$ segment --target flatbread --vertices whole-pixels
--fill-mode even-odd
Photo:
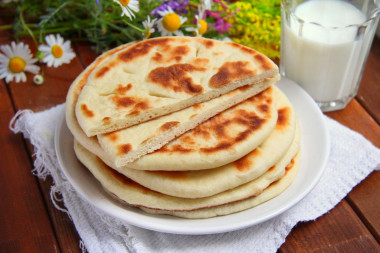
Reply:
[[[75,111],[79,124],[87,136],[106,133],[131,126],[211,99],[243,86],[255,84],[256,94],[268,87],[264,79],[278,77],[278,67],[266,56],[252,49],[235,43],[192,37],[160,37],[136,43],[114,55],[95,69],[90,75],[79,96]]]
[[[249,209],[259,205],[276,197],[286,190],[293,182],[296,177],[300,164],[300,155],[297,155],[294,159],[294,163],[287,167],[285,175],[277,181],[271,184],[260,194],[254,197],[232,203],[230,203],[223,205],[207,208],[188,211],[173,211],[163,210],[141,207],[141,209],[151,214],[165,214],[184,218],[193,219],[209,218],[219,216],[235,213]]]
[[[267,139],[257,148],[242,158],[236,161],[217,168],[205,170],[191,171],[147,171],[131,169],[126,167],[118,168],[104,156],[104,152],[96,154],[109,166],[138,183],[146,187],[165,194],[178,197],[191,198],[198,198],[210,196],[238,186],[248,182],[262,175],[269,168],[278,162],[288,149],[293,142],[299,141],[299,130],[296,124],[296,117],[292,106],[284,94],[276,88],[278,92],[277,99],[278,120],[274,129]]]
[[[202,122],[222,111],[253,96],[256,92],[256,88],[252,86],[246,86],[234,90],[217,98],[201,103],[153,120],[109,134],[99,135],[98,138],[103,147],[106,152],[107,159],[120,168],[146,154],[158,149],[179,135],[193,128]],[[78,76],[69,89],[66,101],[66,122],[71,132],[80,143],[94,153],[102,152],[95,137],[87,137],[79,125],[75,115],[75,107],[79,95],[89,76],[93,70],[107,60],[114,54],[134,44],[132,43],[114,49],[100,56]],[[276,113],[273,98],[270,102],[262,101],[262,104],[256,104],[256,108],[262,108],[268,111],[259,114],[265,119],[254,136],[250,135],[249,143],[250,147],[254,148],[260,140],[266,136],[274,125],[276,117]],[[265,80],[265,86],[275,83],[279,79],[276,78]],[[271,96],[273,92],[271,88],[264,92],[267,96]]]
[[[66,123],[69,129],[74,136],[79,142],[93,153],[103,153],[103,151],[98,143],[97,136],[87,137],[82,130],[79,125],[76,119],[75,112],[75,106],[80,93],[87,81],[88,77],[94,69],[102,63],[106,61],[109,57],[118,52],[134,44],[135,43],[128,43],[130,44],[125,44],[108,51],[97,57],[73,82],[68,91],[66,98],[65,111],[65,115]],[[111,158],[109,157],[106,159],[111,160]],[[105,153],[104,156],[108,156]]]
[[[189,171],[142,171],[130,169],[121,172],[134,181],[146,187],[161,193],[172,196],[186,198],[201,198],[211,196],[230,189],[240,186],[261,176],[271,167],[278,163],[291,146],[297,147],[296,149],[300,147],[300,140],[299,127],[292,130],[287,133],[293,137],[289,143],[269,142],[264,144],[242,158],[238,160],[217,168],[207,170]]]
[[[250,97],[255,89],[251,86],[237,89],[219,97],[149,121],[124,129],[107,134],[98,135],[98,140],[102,148],[115,166],[120,167],[124,166],[142,170],[199,170],[219,167],[242,157],[254,149],[263,142],[273,130],[277,122],[276,97],[274,88],[270,87],[255,96]],[[229,107],[244,98],[248,98],[242,102],[230,108]],[[217,112],[221,112],[209,120],[202,122]],[[141,159],[135,163],[130,163],[140,157]],[[173,140],[177,136],[185,132],[185,134]],[[170,144],[164,145],[172,140]]]
[[[195,199],[179,198],[170,196],[153,191],[136,183],[128,178],[118,173],[102,162],[99,158],[92,154],[77,142],[75,142],[74,147],[75,153],[80,161],[84,164],[101,184],[106,191],[111,194],[119,200],[130,205],[168,211],[190,211],[198,209],[208,208],[235,202],[245,199],[251,198],[258,195],[273,182],[281,178],[285,173],[287,166],[291,166],[299,160],[294,158],[297,153],[299,148],[297,145],[293,145],[279,162],[259,178],[236,188],[208,197]]]

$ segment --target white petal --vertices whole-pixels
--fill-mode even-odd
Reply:
[[[63,36],[62,38],[58,33],[56,36],[56,40],[57,44],[56,42],[57,45],[62,45],[64,42]]]
[[[177,30],[173,32],[175,35],[180,36],[184,36],[183,32],[179,30]]]
[[[27,78],[26,80],[26,76],[24,72],[21,72],[20,74],[19,72],[21,79],[22,82],[26,82]]]
[[[28,65],[25,67],[25,71],[30,72],[34,74],[36,74],[40,71],[40,67],[36,65]]]
[[[6,46],[2,46],[1,49],[8,58],[12,58],[14,55],[13,51],[9,45],[4,45]]]
[[[12,81],[13,81],[13,76],[14,78],[13,74],[11,74],[9,73],[6,77],[6,82],[8,83]]]
[[[15,74],[15,81],[16,83],[20,82],[21,76],[20,74],[22,73],[17,73],[19,74]]]
[[[44,53],[49,53],[51,51],[51,47],[46,45],[39,45],[38,50]]]
[[[45,38],[46,43],[50,46],[54,46],[52,45],[56,44],[54,35],[50,34],[49,36],[48,34]]]

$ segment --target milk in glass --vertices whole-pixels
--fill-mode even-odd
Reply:
[[[362,66],[368,53],[362,51],[363,43],[368,44],[366,40],[372,40],[373,36],[364,36],[360,33],[360,29],[359,25],[363,24],[367,18],[365,14],[354,6],[347,2],[335,0],[324,0],[320,1],[306,1],[297,6],[294,11],[294,15],[288,16],[282,27],[281,62],[281,71],[283,75],[299,84],[319,103],[328,103],[332,101],[349,100],[356,94],[357,80],[361,78]]]

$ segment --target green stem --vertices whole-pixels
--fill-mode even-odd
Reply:
[[[33,40],[33,43],[34,41],[36,47],[38,48],[38,44],[37,40],[36,40],[34,35],[32,31],[31,31],[29,27],[25,22],[23,15],[23,11],[21,9],[20,11],[20,20],[25,30],[29,33]]]
[[[129,26],[138,31],[142,33],[145,33],[145,30],[140,28],[125,20],[123,20],[125,24],[129,25]]]
[[[11,25],[4,25],[0,26],[0,30],[12,29],[13,27],[13,25],[9,24]]]

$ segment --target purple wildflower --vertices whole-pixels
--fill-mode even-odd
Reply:
[[[158,12],[160,11],[164,11],[168,9],[169,6],[175,13],[180,14],[187,14],[188,12],[187,7],[189,3],[189,0],[165,0],[161,5],[151,11],[151,15],[156,16],[160,16]]]
[[[217,18],[215,23],[214,25],[215,31],[216,29],[219,33],[220,34],[227,32],[230,27],[231,27],[233,26],[229,23],[227,21],[226,23],[224,18]]]

